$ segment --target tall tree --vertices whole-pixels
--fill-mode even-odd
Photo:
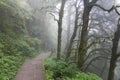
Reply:
[[[77,2],[76,1],[75,8],[76,9],[75,12],[76,12],[75,17],[74,26],[74,30],[69,42],[66,54],[65,62],[66,61],[67,63],[71,54],[71,51],[74,40],[77,34],[78,27],[80,27],[78,25],[79,13],[80,15],[79,10],[80,6],[77,6]]]
[[[114,37],[112,41],[112,45],[113,43],[112,47],[112,51],[111,55],[110,64],[108,76],[108,80],[114,80],[114,72],[116,65],[117,60],[120,55],[119,53],[117,53],[118,46],[120,37],[120,18],[118,19],[117,30],[115,32]],[[116,5],[113,5],[110,9],[106,9],[103,7],[97,4],[91,4],[98,7],[105,11],[110,12],[114,10],[115,10],[115,11],[119,16],[120,14],[119,12],[118,9],[120,6]]]
[[[112,52],[111,56],[110,65],[109,71],[108,80],[113,80],[114,78],[114,68],[115,70],[117,60],[120,54],[117,54],[117,51],[120,37],[120,18],[119,18],[116,32],[115,32],[113,41],[111,42],[113,43]]]
[[[62,27],[63,21],[62,21],[64,14],[64,9],[66,1],[67,0],[62,0],[62,1],[59,13],[59,20],[57,21],[58,25],[58,35],[57,44],[58,42],[57,47],[57,59],[60,59],[61,48],[61,44],[62,32]]]
[[[114,37],[112,41],[112,45],[113,43],[112,47],[112,51],[111,55],[110,64],[108,76],[108,80],[114,80],[114,72],[116,65],[117,60],[120,55],[120,54],[117,53],[118,46],[120,37],[120,17],[118,20],[117,29],[114,35]],[[109,9],[105,9],[105,8],[97,4],[94,4],[94,6],[96,6],[100,8],[105,11],[111,12],[111,11],[115,10],[115,11],[119,16],[120,14],[117,8],[119,8],[120,6],[114,5]]]
[[[72,14],[71,10],[72,6],[71,3],[67,3],[70,4],[67,9],[67,27],[66,34],[67,32],[66,37],[67,38],[66,41],[67,41],[65,47],[64,52],[66,53],[69,43],[70,39],[71,34],[70,36],[71,30],[71,18]]]
[[[95,5],[88,5],[92,3],[93,4],[97,2],[99,0],[92,0],[90,3],[90,0],[83,0],[84,4],[83,18],[83,24],[81,33],[80,42],[78,53],[78,58],[77,63],[79,68],[83,67],[85,54],[87,51],[88,50],[85,50],[87,46],[87,41],[88,31],[89,19],[90,13],[92,9],[94,6]]]

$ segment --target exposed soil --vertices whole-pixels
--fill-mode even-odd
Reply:
[[[13,80],[45,80],[44,69],[42,62],[43,60],[44,59],[48,57],[50,53],[43,53],[41,54],[35,58],[31,60],[26,60],[22,67],[20,69],[17,74]]]

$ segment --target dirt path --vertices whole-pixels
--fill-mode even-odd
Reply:
[[[28,60],[26,61],[18,72],[14,79],[12,80],[45,80],[44,73],[44,69],[42,64],[42,60],[49,56],[49,53],[43,53],[41,54],[35,58],[31,60]]]

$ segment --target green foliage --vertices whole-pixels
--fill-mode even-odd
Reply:
[[[19,39],[16,45],[16,49],[17,47],[18,51],[21,51],[21,54],[24,56],[31,57],[35,55],[37,54],[35,53],[39,53],[40,49],[40,45],[41,41],[40,40],[36,38],[32,38],[28,36],[26,37],[22,38],[24,39]],[[33,55],[33,53],[34,53],[34,54]]]
[[[40,40],[38,40],[35,38],[36,39],[32,38],[28,38],[24,37],[16,39],[13,38],[7,35],[0,33],[0,80],[12,80],[12,79],[15,75],[18,69],[23,62],[24,58],[28,57],[32,57],[36,55],[36,53],[39,53],[36,51],[39,51],[39,48],[36,48],[35,45],[37,44],[34,44],[39,42],[39,47],[40,45]]]
[[[92,73],[90,73],[78,72],[75,77],[71,78],[69,77],[64,77],[61,79],[58,80],[103,80],[101,78],[96,75]]]
[[[1,11],[0,16],[1,16],[0,21],[0,31],[3,33],[5,33],[11,36],[15,35],[13,36],[16,37],[14,36],[18,37],[18,35],[20,36],[22,34],[27,32],[26,29],[26,21],[29,19],[31,19],[31,10],[29,6],[22,0],[0,0],[0,8],[1,6],[0,13]]]
[[[23,62],[24,60],[24,58],[31,57],[36,55],[36,53],[39,53],[41,41],[39,39],[31,37],[27,34],[27,23],[31,18],[32,14],[31,13],[31,9],[27,3],[23,0],[0,0],[0,17],[1,15],[0,22],[0,80],[12,80],[12,79],[15,75],[18,69]]]
[[[49,58],[45,60],[45,66],[46,72],[47,72],[49,73],[45,75],[48,75],[46,76],[49,80],[49,77],[52,76],[52,78],[57,79],[57,78],[61,78],[65,76],[74,77],[75,76],[77,69],[78,71],[76,64],[68,64],[65,62],[61,60],[57,61],[56,61],[51,58]],[[51,76],[49,76],[49,75],[50,75]]]
[[[23,54],[21,55],[29,57],[34,56],[32,55],[34,51],[34,50],[35,49],[29,46],[31,45],[27,44],[27,42],[23,40],[19,40],[17,44],[16,45],[17,50],[20,51],[20,54]]]
[[[13,38],[9,36],[2,33],[0,33],[0,50],[6,55],[10,55],[23,54],[21,55],[30,57],[35,55],[35,53],[40,53],[37,51],[40,51],[40,45],[41,41],[39,39],[35,38],[31,38],[28,36],[30,38],[24,37],[16,39]]]
[[[80,72],[77,68],[76,64],[68,64],[65,62],[61,60],[57,61],[53,58],[49,58],[45,60],[44,64],[46,72],[46,80],[103,80],[96,75],[92,73],[88,73]]]
[[[37,38],[33,38],[29,36],[25,36],[25,38],[24,38],[26,42],[31,46],[29,47],[34,47],[36,51],[37,50],[40,50],[41,46],[41,40]]]
[[[4,56],[0,53],[1,54],[0,57],[0,80],[12,80],[16,73],[18,69],[22,63],[24,59],[23,57],[19,55],[13,56]]]

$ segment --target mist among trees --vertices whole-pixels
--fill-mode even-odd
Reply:
[[[16,80],[15,77],[19,71],[24,62],[31,60],[40,55],[49,53],[49,56],[43,60],[41,65],[43,65],[45,70],[44,71],[45,78],[40,80],[98,80],[120,80],[120,45],[119,41],[120,37],[120,0],[0,0],[0,17],[1,15],[0,22],[0,80]]]

